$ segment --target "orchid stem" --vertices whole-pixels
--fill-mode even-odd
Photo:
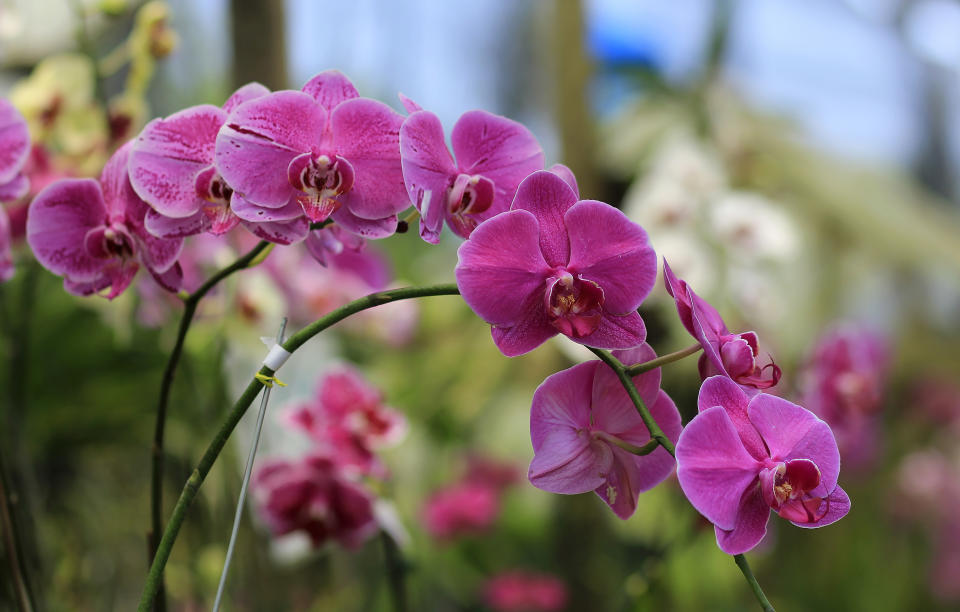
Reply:
[[[149,571],[139,606],[139,612],[148,612],[162,585],[163,573],[174,543],[186,516],[187,511],[196,497],[203,482],[222,450],[236,425],[264,386],[260,379],[255,376],[231,409],[214,438],[208,446],[198,465],[185,484],[160,540]],[[292,335],[282,346],[291,354],[316,335],[349,316],[370,308],[400,300],[423,297],[460,294],[457,286],[451,283],[424,287],[408,287],[374,293],[353,301],[329,313]],[[275,371],[263,365],[258,372],[261,378],[274,376]]]
[[[392,605],[394,612],[405,612],[409,610],[407,598],[405,578],[407,570],[407,565],[397,544],[387,531],[381,530],[380,536],[383,547],[385,562],[387,569],[387,577]]]
[[[743,554],[738,554],[733,557],[735,561],[748,583],[751,587],[755,596],[759,602],[764,612],[775,612],[775,610],[766,597],[762,589],[753,573],[747,560]]]
[[[632,377],[660,367],[667,364],[677,361],[701,351],[702,347],[698,342],[681,350],[658,357],[649,361],[637,364],[624,368],[625,372]]]
[[[611,355],[608,351],[587,347],[614,371],[630,397],[653,440],[666,449],[671,455],[675,455],[674,445],[663,432],[646,406],[622,363]]]
[[[670,454],[675,456],[675,448],[673,444],[663,433],[642,400],[628,372],[659,361],[667,357],[674,357],[668,361],[662,361],[657,365],[639,371],[644,372],[670,361],[675,361],[696,352],[700,347],[696,345],[688,348],[636,366],[626,367],[607,351],[587,347],[613,370],[630,397],[648,430],[651,436],[651,442],[655,442],[664,447]],[[734,556],[734,560],[746,579],[762,608],[766,612],[775,612],[756,579],[745,557],[741,554]]]
[[[215,273],[195,291],[184,298],[184,310],[181,317],[176,340],[165,368],[160,388],[152,449],[151,500],[151,526],[148,536],[149,557],[148,561],[152,564],[156,556],[159,544],[158,537],[162,529],[163,499],[164,437],[167,408],[174,377],[183,349],[186,337],[200,301],[215,285],[235,272],[249,267],[259,261],[258,257],[273,245],[269,242],[261,241],[252,249],[229,265]],[[157,610],[166,610],[165,590],[161,573],[158,586]]]

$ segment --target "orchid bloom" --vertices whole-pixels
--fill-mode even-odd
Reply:
[[[381,392],[364,379],[355,369],[342,367],[326,374],[318,383],[314,400],[295,410],[291,416],[292,421],[328,450],[337,463],[349,471],[384,476],[387,471],[372,451],[395,445],[405,436],[407,429],[406,421],[401,414],[384,405]]]
[[[478,224],[508,209],[521,181],[534,171],[544,169],[544,157],[541,147],[531,132],[520,123],[480,110],[464,113],[454,126],[451,137],[455,161],[445,145],[443,128],[438,117],[429,111],[417,110],[407,117],[400,130],[401,160],[405,185],[410,198],[420,213],[420,235],[425,241],[436,244],[445,219],[452,232],[466,239]]]
[[[53,183],[41,191],[30,205],[27,221],[27,240],[38,261],[51,272],[64,277],[64,287],[68,292],[78,295],[88,295],[110,288],[107,298],[112,299],[124,291],[142,263],[163,287],[174,292],[179,290],[183,274],[177,262],[182,246],[182,239],[160,239],[147,232],[145,219],[149,207],[135,193],[128,180],[127,165],[131,142],[119,149],[106,164],[99,181],[91,179],[63,179]]]
[[[650,441],[650,434],[627,393],[612,370],[600,361],[593,360],[551,375],[539,386],[534,395],[530,421],[534,456],[529,469],[529,479],[534,486],[553,493],[574,494],[595,491],[621,519],[628,519],[636,509],[639,493],[650,489],[665,479],[673,469],[674,459],[661,447],[641,457],[631,452]],[[660,368],[635,376],[633,380],[642,399],[667,437],[676,442],[681,430],[681,418],[673,402],[660,387]],[[657,357],[648,344],[613,354],[624,363],[640,363]]]
[[[30,137],[28,127],[23,117],[11,103],[5,99],[0,99],[0,202],[14,201],[24,196],[29,188],[29,181],[23,171],[24,166],[28,160],[30,149]],[[0,282],[5,282],[13,276],[14,268],[11,252],[11,229],[10,220],[5,209],[0,205]]]
[[[399,132],[403,117],[381,102],[360,97],[351,82],[341,73],[331,70],[317,75],[299,91],[279,91],[241,104],[230,113],[216,140],[215,167],[246,203],[243,208],[233,207],[237,214],[248,218],[258,214],[291,218],[304,213],[311,222],[322,221],[330,217],[347,230],[363,237],[381,238],[394,234],[397,224],[396,214],[409,206],[400,165]]]
[[[579,200],[576,191],[557,172],[537,171],[521,182],[510,210],[480,224],[458,250],[457,283],[465,302],[482,318],[492,325],[493,340],[504,355],[514,356],[529,352],[559,332],[586,346],[617,349],[636,347],[645,340],[646,330],[636,309],[652,289],[656,276],[656,257],[644,230],[611,205],[591,200]]]
[[[0,98],[0,202],[9,202],[17,200],[27,193],[29,186],[29,181],[22,170],[27,162],[30,151],[30,135],[26,121],[16,108],[7,100]]]
[[[488,483],[468,480],[438,490],[429,496],[423,508],[423,520],[425,529],[436,539],[448,540],[463,536],[483,533],[493,525],[500,513],[500,491]]]
[[[831,428],[811,412],[786,400],[760,392],[751,397],[738,385],[725,376],[713,376],[704,381],[698,399],[699,413],[682,432],[676,446],[677,473],[681,488],[692,505],[714,525],[718,544],[725,553],[736,555],[752,549],[764,538],[771,509],[799,527],[814,528],[829,525],[846,515],[850,508],[850,499],[837,482],[840,465],[840,455]]]
[[[699,369],[702,380],[719,373],[744,386],[756,389],[765,389],[775,386],[781,377],[781,370],[772,360],[763,367],[757,366],[758,346],[758,335],[752,331],[734,334],[729,331],[719,313],[708,303],[697,295],[687,283],[677,278],[664,259],[664,282],[667,292],[674,298],[680,319],[686,329],[703,346],[703,353],[699,360]]]
[[[497,574],[488,580],[484,587],[484,600],[491,609],[497,612],[559,612],[567,608],[569,596],[566,585],[558,578],[549,574],[534,573],[520,570],[513,570]]]
[[[298,207],[293,207],[294,215],[246,215],[249,206],[221,176],[214,163],[214,151],[217,134],[231,111],[244,102],[267,95],[270,91],[258,83],[251,83],[237,90],[221,108],[210,105],[201,105],[188,108],[166,118],[152,120],[136,139],[131,152],[129,166],[130,179],[134,189],[151,207],[146,220],[147,229],[159,237],[183,237],[206,231],[215,235],[222,235],[240,223],[260,238],[281,244],[299,242],[307,236],[309,225]]]
[[[378,530],[373,511],[373,495],[359,484],[346,478],[332,459],[326,455],[313,453],[298,461],[274,461],[260,468],[254,476],[252,484],[262,516],[274,535],[283,535],[302,530],[309,536],[314,547],[318,547],[333,538],[348,548],[357,548]]]

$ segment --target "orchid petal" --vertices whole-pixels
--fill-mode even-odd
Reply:
[[[744,492],[741,499],[734,527],[730,530],[722,530],[720,526],[715,526],[716,537],[719,548],[726,553],[733,555],[745,553],[758,545],[766,534],[766,526],[769,520],[770,508],[764,502],[761,496],[759,487],[753,487]]]
[[[457,172],[455,165],[445,143],[442,125],[436,115],[428,111],[413,112],[403,123],[400,132],[401,161],[404,180],[409,197],[421,215],[421,235],[429,242],[436,243],[443,224],[447,193],[452,178]]]
[[[342,102],[331,113],[331,127],[338,154],[348,160],[355,170],[354,184],[351,190],[340,197],[341,202],[353,215],[367,219],[381,219],[402,211],[410,205],[403,179],[400,157],[399,133],[404,117],[381,102],[363,98]]]
[[[206,203],[197,193],[196,176],[213,163],[216,136],[227,116],[223,110],[211,105],[202,105],[189,108],[163,119],[155,119],[149,123],[135,140],[129,159],[129,178],[136,193],[160,213],[169,217],[187,217],[196,213]]]
[[[295,91],[280,91],[239,104],[228,116],[216,139],[215,152],[216,166],[221,175],[234,190],[253,202],[267,207],[280,207],[287,203],[293,190],[288,180],[287,169],[294,157],[312,150],[320,141],[326,120],[326,113],[310,95]]]
[[[565,212],[564,221],[569,238],[570,249],[568,269],[594,281],[604,289],[604,310],[614,314],[625,314],[636,309],[653,288],[657,274],[657,258],[648,241],[646,233],[640,226],[632,222],[619,210],[602,202],[586,200],[578,202]]]
[[[566,211],[576,203],[577,197],[569,185],[556,175],[546,171],[539,171],[531,174],[520,183],[511,210],[523,209],[533,214],[539,224],[539,244],[545,260],[551,267],[564,266],[568,263],[570,254],[570,245],[564,218]]]
[[[718,406],[706,410],[698,414],[681,433],[676,447],[677,473],[681,488],[693,506],[704,516],[722,530],[733,530],[737,522],[742,494],[757,480],[761,465],[745,449],[730,418],[725,410]]]
[[[485,111],[475,110],[463,114],[454,126],[451,135],[451,142],[459,170],[469,175],[479,174],[493,181],[495,185],[495,199],[489,209],[478,215],[482,220],[509,209],[519,184],[531,173],[543,169],[544,163],[543,151],[533,134],[521,123]]]

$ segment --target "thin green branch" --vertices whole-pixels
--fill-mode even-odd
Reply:
[[[195,291],[184,298],[184,310],[180,320],[177,337],[164,371],[159,394],[152,448],[151,499],[151,527],[148,535],[149,563],[153,563],[159,544],[158,538],[163,525],[163,488],[165,423],[171,388],[183,349],[186,337],[201,299],[221,281],[235,272],[258,264],[273,245],[266,241],[261,241],[256,246],[229,265],[215,273]],[[166,610],[165,591],[161,575],[156,610]]]
[[[613,370],[630,397],[648,430],[651,436],[651,442],[655,442],[664,447],[670,454],[675,456],[675,449],[673,444],[663,433],[645,405],[627,371],[638,367],[627,368],[608,352],[603,350],[587,347]],[[774,612],[774,608],[770,604],[753,574],[745,557],[741,554],[734,556],[734,560],[744,575],[754,594],[765,612]],[[694,346],[670,355],[686,354],[672,359],[675,360],[696,352]],[[639,365],[644,366],[658,360],[653,360]]]
[[[734,555],[734,559],[748,583],[751,587],[755,596],[759,602],[764,612],[775,612],[774,608],[769,602],[754,575],[747,560],[743,554]]]
[[[630,397],[650,434],[652,439],[665,448],[671,455],[675,454],[674,445],[663,432],[644,403],[630,377],[626,372],[623,364],[608,352],[603,350],[587,347],[613,370]]]
[[[10,492],[6,477],[6,467],[3,463],[1,451],[0,453],[0,524],[2,528],[4,539],[4,547],[7,553],[7,560],[11,574],[18,607],[21,612],[31,612],[35,609],[23,565],[20,547],[18,543],[17,531],[14,525],[13,515],[8,498]]]
[[[186,513],[199,491],[200,487],[237,424],[258,394],[264,383],[255,376],[250,382],[227,416],[185,485],[164,531],[149,571],[138,610],[142,612],[148,612],[161,587],[164,569],[177,536],[185,519]],[[454,283],[422,287],[409,287],[379,292],[358,299],[322,317],[290,337],[282,346],[291,354],[313,337],[338,322],[361,311],[398,300],[441,295],[458,295],[459,291]],[[263,365],[257,374],[261,378],[274,376],[275,371]]]
[[[405,578],[408,568],[401,551],[392,536],[385,530],[381,530],[380,535],[383,550],[391,602],[394,612],[405,612],[409,610]]]
[[[632,377],[660,367],[667,364],[677,361],[694,354],[701,350],[702,346],[698,343],[681,350],[658,357],[649,361],[637,364],[624,368],[626,373]]]

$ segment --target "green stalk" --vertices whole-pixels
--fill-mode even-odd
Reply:
[[[185,519],[186,513],[199,491],[200,487],[219,455],[236,425],[257,396],[264,383],[254,376],[227,416],[185,485],[159,542],[147,578],[138,609],[141,612],[148,612],[162,586],[164,569],[177,536]],[[408,287],[379,292],[355,300],[327,314],[290,337],[282,346],[291,354],[313,337],[336,323],[361,311],[398,300],[441,295],[458,295],[459,291],[455,283],[422,287]],[[258,372],[258,376],[270,378],[275,371],[263,365]]]
[[[186,337],[201,299],[221,281],[237,271],[248,268],[262,261],[261,256],[266,256],[273,244],[262,240],[255,247],[232,263],[214,274],[195,291],[184,298],[184,309],[180,321],[176,341],[165,368],[159,393],[152,450],[151,497],[151,526],[148,534],[149,562],[153,563],[159,544],[158,538],[163,524],[163,499],[164,443],[165,422],[173,380],[181,357]],[[165,591],[161,575],[156,610],[166,610]]]

